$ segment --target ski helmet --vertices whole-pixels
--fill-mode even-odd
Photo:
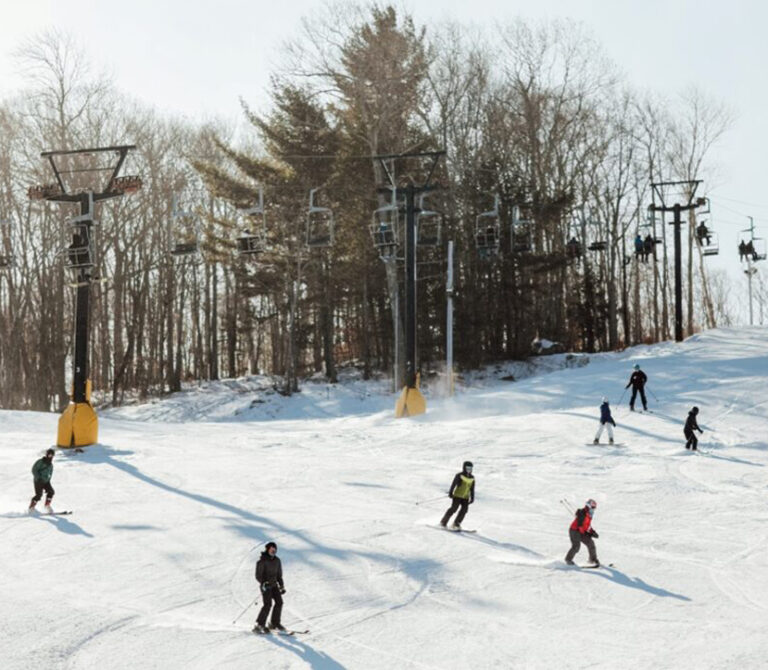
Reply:
[[[602,402],[608,404],[609,402],[609,401],[608,397],[604,396],[602,398]]]
[[[593,510],[597,508],[597,504],[595,500],[591,498],[587,500],[586,505],[588,507]]]
[[[692,407],[691,413],[696,414],[698,414],[699,410],[700,409],[696,406]]]
[[[636,370],[640,370],[640,365],[636,363],[636,364],[633,365],[633,369]]]
[[[276,552],[277,550],[277,546],[275,542],[270,541],[270,542],[267,543],[265,547],[266,551],[268,552],[270,548],[274,548]]]
[[[473,468],[473,463],[470,461],[465,461],[463,464],[463,470],[466,471],[471,471]]]
[[[55,450],[52,448],[50,448],[46,450],[46,456],[53,455],[55,455]]]

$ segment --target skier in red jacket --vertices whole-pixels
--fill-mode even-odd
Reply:
[[[584,507],[576,511],[574,519],[569,528],[569,534],[571,542],[571,547],[565,558],[566,564],[570,565],[574,564],[573,558],[579,550],[582,543],[587,547],[589,554],[589,563],[594,567],[599,567],[600,564],[596,554],[596,550],[593,538],[598,538],[598,534],[591,526],[592,519],[597,505],[596,501],[590,498],[586,503]]]

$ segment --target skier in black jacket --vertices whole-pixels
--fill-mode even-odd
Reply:
[[[451,527],[454,530],[461,530],[461,524],[468,510],[468,505],[474,502],[475,490],[475,477],[472,475],[473,465],[471,461],[464,461],[462,472],[456,473],[449,490],[449,495],[452,499],[452,504],[439,523],[445,528],[451,516],[460,508],[460,510]]]
[[[637,394],[639,391],[644,410],[647,410],[647,402],[645,394],[644,387],[647,381],[647,376],[640,368],[639,364],[635,364],[633,367],[633,372],[628,383],[625,388],[629,388],[630,384],[632,387],[632,392],[629,406],[631,411],[634,411],[634,406]]]
[[[260,585],[263,601],[263,606],[259,612],[253,632],[262,633],[268,633],[272,630],[285,631],[281,623],[281,614],[283,603],[282,595],[285,591],[283,580],[281,561],[276,555],[277,545],[273,542],[268,542],[256,565],[255,577]],[[274,600],[274,606],[269,627],[265,626]]]
[[[700,408],[694,406],[688,414],[684,428],[684,434],[686,438],[686,449],[697,450],[698,440],[694,433],[694,429],[703,434],[703,430],[698,426],[697,417]]]

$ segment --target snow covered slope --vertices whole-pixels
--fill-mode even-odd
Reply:
[[[768,546],[766,467],[768,460],[768,329],[713,330],[685,341],[590,357],[590,365],[533,376],[514,383],[489,380],[450,399],[431,398],[426,415],[410,420],[392,419],[393,400],[380,384],[314,385],[295,398],[264,398],[240,381],[101,415],[101,444],[82,454],[59,453],[55,460],[56,508],[74,510],[73,516],[20,517],[31,494],[30,467],[55,436],[56,415],[0,411],[0,669],[34,668],[316,668],[764,668],[768,657]],[[258,595],[253,576],[254,562],[268,539],[278,543],[287,589],[283,623],[312,633],[295,637],[257,637],[249,633],[258,609],[252,606],[235,625],[232,620]],[[582,504],[587,497],[597,498],[598,555],[613,567],[579,571],[563,565],[570,516],[558,500]],[[478,496],[464,524],[478,534],[454,534],[433,527],[449,502],[444,492],[465,458],[474,461]],[[648,373],[652,414],[631,414],[617,403],[635,361]],[[613,401],[619,447],[591,446],[603,394]],[[693,404],[699,405],[703,454],[683,450],[682,422]]]

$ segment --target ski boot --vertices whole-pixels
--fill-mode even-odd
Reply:
[[[456,523],[454,523],[451,527],[452,530],[459,531],[461,530],[461,528],[460,524]]]
[[[588,564],[590,567],[599,568],[600,566],[600,562],[596,559],[594,560],[590,560]]]
[[[596,437],[593,441],[594,446],[599,444],[599,441]]]
[[[270,634],[270,630],[265,626],[263,626],[257,623],[252,630],[254,633],[259,634]]]
[[[575,565],[574,561],[572,560],[566,559],[565,562],[567,565],[571,566]]]
[[[439,523],[440,526],[446,529],[447,523],[441,520]]]
[[[609,444],[613,445],[614,444],[614,440],[613,438],[609,438]]]
[[[46,514],[53,514],[53,510],[51,504],[51,499],[47,499],[45,502],[44,507]]]
[[[37,512],[36,507],[36,502],[32,499],[28,508],[28,514],[32,514]]]
[[[269,629],[270,631],[275,630],[275,631],[284,632],[287,630],[285,627],[278,623],[270,623],[269,625]]]

